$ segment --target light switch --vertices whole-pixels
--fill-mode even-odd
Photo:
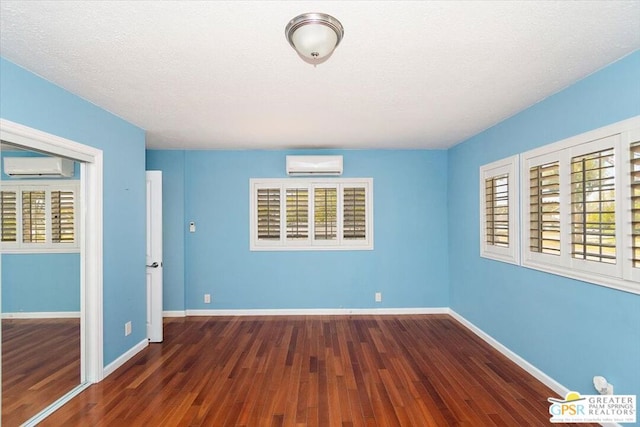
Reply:
[[[193,221],[189,223],[189,230],[192,234],[193,233],[196,231],[195,221],[194,223]]]

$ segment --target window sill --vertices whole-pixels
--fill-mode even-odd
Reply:
[[[358,251],[373,250],[374,248],[372,243],[368,245],[361,245],[339,246],[324,246],[320,245],[316,246],[260,246],[253,245],[250,247],[250,251]]]
[[[39,249],[31,248],[2,248],[1,253],[4,254],[39,254],[62,253],[80,253],[80,249],[77,247],[72,248],[37,248]]]
[[[629,281],[614,277],[600,275],[595,273],[582,273],[572,270],[556,266],[551,266],[530,261],[523,261],[522,266],[527,268],[544,272],[597,285],[630,293],[640,295],[640,283]]]

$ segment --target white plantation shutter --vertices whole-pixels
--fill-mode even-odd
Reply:
[[[309,236],[309,190],[305,188],[286,188],[286,227],[287,239],[294,240],[306,240]]]
[[[508,174],[501,175],[492,177],[485,180],[486,222],[486,244],[505,247],[509,247],[509,195]]]
[[[53,243],[73,243],[75,240],[75,212],[74,201],[75,199],[73,191],[51,191],[51,210],[52,240]]]
[[[1,242],[17,242],[17,227],[18,223],[17,210],[17,191],[1,191],[0,204],[0,211],[2,216],[1,227]]]
[[[337,220],[338,216],[337,207],[337,188],[320,188],[316,187],[314,190],[314,236],[316,240],[333,240],[337,239]]]
[[[593,153],[572,158],[571,167],[572,256],[577,259],[616,264],[615,179],[614,149],[607,149]]]
[[[630,155],[631,195],[632,225],[632,257],[633,267],[640,268],[640,141],[636,141],[631,144],[630,149]]]
[[[366,239],[366,205],[366,188],[362,187],[345,187],[343,190],[343,239],[361,240]]]
[[[258,231],[257,235],[259,240],[280,240],[280,188],[262,188],[257,190],[257,213]]]
[[[529,180],[530,198],[530,251],[556,255],[560,255],[560,171],[559,162],[555,161],[547,164],[531,167]]]
[[[480,253],[482,257],[518,264],[520,255],[519,208],[519,181],[518,166],[519,160],[518,156],[512,156],[480,167],[480,179],[479,183],[480,197]]]
[[[46,238],[47,217],[46,212],[46,191],[22,191],[22,241],[25,243],[46,243]]]

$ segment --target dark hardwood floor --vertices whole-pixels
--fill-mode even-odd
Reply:
[[[45,408],[80,383],[80,319],[2,319],[2,426],[7,427],[18,426]]]
[[[99,384],[93,385],[45,420],[43,426],[407,426],[549,426],[548,398],[556,394],[489,346],[448,315],[423,315],[418,316],[198,317],[165,319],[165,343],[151,345]]]

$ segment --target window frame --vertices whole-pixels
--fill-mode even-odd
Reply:
[[[486,258],[514,264],[519,264],[520,251],[519,214],[519,176],[518,169],[519,163],[518,154],[480,167],[479,181],[480,209],[480,256]],[[508,217],[509,224],[508,229],[509,237],[508,246],[506,247],[490,244],[487,242],[486,185],[486,180],[504,175],[508,175],[507,179],[508,185],[508,204],[509,208]]]
[[[640,268],[632,267],[632,229],[630,159],[630,148],[632,143],[640,140],[640,116],[635,117],[531,150],[521,154],[521,241],[522,266],[566,277],[633,293],[640,293]],[[614,152],[615,176],[615,222],[616,260],[615,264],[579,259],[572,257],[571,162],[574,157],[601,151],[611,146]],[[530,250],[530,191],[528,178],[530,167],[558,160],[560,169],[560,256],[535,252]]]
[[[80,253],[80,227],[79,223],[80,217],[80,180],[27,180],[21,181],[11,180],[2,182],[1,191],[16,191],[16,242],[8,242],[0,241],[0,246],[3,253],[27,254],[32,253]],[[45,191],[46,230],[44,243],[27,243],[23,241],[23,216],[22,191]],[[56,191],[73,191],[74,195],[73,205],[74,213],[74,242],[52,242],[52,233],[51,193]]]
[[[373,215],[373,178],[323,178],[314,177],[310,178],[283,179],[277,178],[250,178],[250,251],[296,251],[303,250],[307,251],[338,250],[373,250],[373,234],[374,230]],[[264,240],[258,239],[258,202],[257,198],[258,190],[266,188],[280,189],[280,238],[276,240]],[[365,188],[365,238],[361,240],[345,239],[343,226],[344,214],[343,200],[344,196],[343,188],[360,187]],[[315,188],[336,188],[336,203],[337,215],[335,240],[315,239]],[[286,197],[288,189],[306,189],[308,202],[307,211],[307,239],[287,239],[287,208]]]

